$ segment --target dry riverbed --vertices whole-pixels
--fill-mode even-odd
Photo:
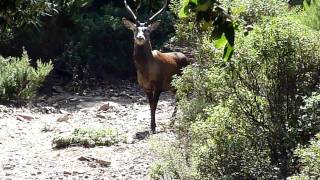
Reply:
[[[172,95],[165,93],[161,95],[156,115],[158,128],[156,135],[148,135],[150,119],[149,106],[143,93],[136,84],[124,81],[116,85],[109,85],[103,88],[92,90],[79,94],[66,93],[61,89],[53,96],[45,96],[37,98],[34,102],[22,107],[13,107],[0,105],[0,179],[94,179],[149,179],[150,166],[157,158],[155,153],[151,149],[151,140],[160,139],[172,140],[175,136],[169,127],[170,119],[173,109],[174,99]],[[52,143],[54,137],[72,133],[76,128],[85,128],[98,129],[111,128],[116,130],[120,141],[108,147],[104,146],[89,148],[75,146],[61,149],[56,149]]]

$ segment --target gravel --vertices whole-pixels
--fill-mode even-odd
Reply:
[[[156,114],[158,135],[151,135],[148,133],[150,120],[149,106],[143,93],[136,84],[128,82],[123,82],[118,85],[113,85],[89,91],[83,95],[64,92],[62,88],[56,87],[60,91],[51,97],[46,96],[40,97],[34,102],[22,107],[13,107],[0,105],[0,179],[103,179],[150,179],[149,175],[150,167],[156,159],[156,155],[150,150],[149,139],[152,136],[164,137],[164,139],[174,139],[174,134],[169,127],[170,119],[173,108],[174,96],[168,93],[162,93]],[[117,130],[122,139],[121,143],[108,147],[97,147],[93,148],[73,147],[62,149],[54,149],[52,145],[52,140],[55,136],[72,133],[74,129],[79,127],[98,128],[113,128]],[[85,156],[89,160],[82,160]],[[58,119],[65,116],[64,120]]]

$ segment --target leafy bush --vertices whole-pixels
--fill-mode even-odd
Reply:
[[[234,50],[234,46],[235,30],[244,29],[243,33],[248,34],[248,32],[252,30],[252,25],[262,22],[264,16],[276,16],[285,13],[287,9],[284,2],[281,0],[262,1],[248,0],[237,0],[233,1],[227,0],[212,1],[192,0],[181,1],[179,0],[173,0],[171,6],[172,12],[173,12],[183,18],[176,25],[177,32],[175,37],[176,43],[191,46],[196,46],[201,43],[202,40],[199,41],[199,36],[204,35],[206,39],[210,39],[214,40],[215,46],[217,48],[224,48],[223,58],[226,60],[230,59]]]
[[[27,24],[29,24],[38,25],[40,17],[42,16],[49,15],[48,13],[52,13],[53,9],[53,5],[48,1],[43,0],[39,1],[40,0],[28,1],[11,1],[5,0],[0,2],[0,38],[1,40],[6,39],[12,35],[13,34],[11,34],[14,29],[19,28]]]
[[[37,60],[37,64],[36,68],[33,68],[30,63],[30,60],[26,51],[24,51],[21,58],[13,58],[15,57],[4,58],[0,55],[0,100],[9,100],[18,98],[21,99],[27,99],[31,98],[35,96],[38,89],[42,84],[48,74],[49,74],[53,67],[51,63],[43,63],[39,60]]]
[[[297,180],[320,179],[320,133],[318,134],[317,134],[315,139],[313,139],[308,147],[299,147],[295,152],[295,153],[299,158],[299,160],[301,164],[301,173],[297,175],[291,177],[288,179]]]
[[[180,100],[179,105],[183,113],[183,117],[179,122],[179,138],[175,148],[184,147],[185,164],[189,166],[189,171],[193,171],[191,179],[281,179],[292,175],[296,170],[297,161],[293,152],[299,144],[304,145],[320,130],[320,120],[314,102],[309,99],[319,88],[320,62],[320,53],[319,32],[312,30],[289,17],[280,16],[275,18],[269,17],[262,17],[253,30],[248,36],[238,33],[234,58],[229,62],[221,61],[221,51],[214,48],[211,42],[207,40],[206,33],[198,39],[202,42],[197,47],[197,64],[187,68],[184,72],[182,77],[177,79],[174,84],[177,89],[177,95]],[[172,172],[168,174],[178,174],[178,177],[190,177],[189,175],[179,172]]]
[[[250,24],[254,24],[259,22],[266,16],[276,16],[281,14],[285,12],[287,8],[286,7],[285,1],[279,0],[264,0],[260,1],[250,0],[237,0],[231,1],[227,0],[223,0],[221,1],[224,5],[225,6],[230,8],[233,16],[234,16],[235,20],[239,22],[239,23]]]
[[[162,138],[156,137],[158,138],[151,137],[149,141],[149,142],[151,146],[151,150],[155,152],[154,153],[162,155],[151,165],[150,175],[152,179],[190,179],[190,177],[194,177],[195,176],[191,173],[194,173],[186,163],[185,158],[186,158],[183,152],[184,149],[180,148],[177,148],[173,142],[166,141],[164,142]]]
[[[53,139],[53,143],[55,146],[55,148],[65,148],[71,146],[82,146],[86,147],[105,146],[110,146],[118,142],[119,140],[117,131],[113,129],[108,128],[106,129],[97,129],[83,128],[79,128],[74,130],[74,132],[70,135],[62,136],[58,136]]]

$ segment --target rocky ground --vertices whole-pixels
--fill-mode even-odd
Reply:
[[[174,139],[174,134],[169,127],[170,118],[174,107],[174,99],[172,95],[167,93],[162,94],[159,103],[156,115],[158,134],[148,136],[150,119],[149,106],[143,93],[136,84],[128,82],[121,82],[117,85],[110,85],[78,94],[65,92],[62,88],[56,87],[56,93],[52,96],[43,96],[38,98],[32,103],[19,107],[13,107],[0,105],[0,179],[118,179],[150,179],[149,174],[151,165],[157,157],[150,148],[150,139],[158,138],[170,140]],[[109,147],[96,147],[92,148],[76,147],[71,147],[63,149],[55,149],[52,143],[53,138],[59,135],[71,133],[74,129],[79,127],[98,128],[111,128],[116,129],[121,138],[120,142]]]

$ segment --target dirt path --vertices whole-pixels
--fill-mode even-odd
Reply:
[[[150,149],[149,138],[142,136],[140,140],[137,137],[137,133],[149,130],[149,123],[150,119],[148,103],[146,101],[144,95],[135,84],[125,82],[118,86],[110,86],[80,95],[61,92],[52,97],[42,97],[34,103],[22,108],[17,108],[0,106],[0,179],[116,179],[149,179],[149,172],[152,162],[156,159],[155,155]],[[99,128],[112,128],[117,129],[119,136],[123,137],[123,141],[110,147],[97,147],[93,148],[73,147],[58,150],[53,148],[52,140],[55,136],[70,133],[75,129],[80,127]],[[156,116],[158,134],[151,136],[162,138],[173,139],[174,135],[168,128],[170,117],[173,110],[173,96],[169,94],[162,94],[159,103]],[[105,167],[96,161],[87,161],[80,158],[88,157],[111,164]],[[104,112],[97,112],[102,105],[109,103],[110,109]],[[57,118],[69,113],[70,114],[65,122],[58,122]],[[34,118],[29,121],[28,118]]]

